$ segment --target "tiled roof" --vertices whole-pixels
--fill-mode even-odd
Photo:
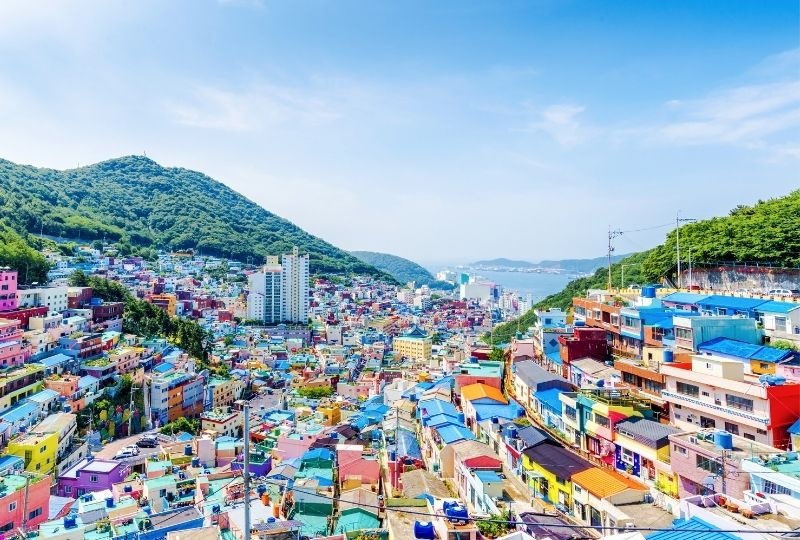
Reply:
[[[631,419],[618,423],[615,427],[615,431],[621,434],[632,438],[636,441],[652,448],[656,448],[666,443],[670,434],[680,433],[679,429],[652,420],[641,418]]]
[[[502,467],[502,462],[499,460],[490,456],[476,456],[467,459],[463,462],[466,467],[472,469],[498,469]]]
[[[624,491],[630,489],[645,491],[649,489],[645,486],[640,484],[621,475],[601,468],[594,467],[573,475],[571,480],[575,483],[586,489],[592,494],[601,499]]]

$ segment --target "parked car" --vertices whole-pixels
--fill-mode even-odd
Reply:
[[[136,446],[143,448],[156,448],[158,445],[158,441],[153,437],[143,437],[137,441]]]
[[[122,449],[116,453],[113,459],[117,460],[122,459],[126,459],[131,458],[136,456],[137,454],[133,452],[130,448],[124,448]]]
[[[772,289],[767,292],[767,295],[773,296],[784,297],[789,297],[793,296],[792,290],[781,288],[775,288],[777,289]]]

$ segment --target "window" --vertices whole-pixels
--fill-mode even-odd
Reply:
[[[609,419],[606,417],[595,413],[594,418],[595,416],[595,422],[599,425],[608,428],[610,425]]]
[[[767,431],[762,429],[758,429],[756,430],[757,434],[762,435],[766,435],[767,433]]]
[[[565,405],[564,410],[565,417],[570,419],[572,420],[576,420],[576,409],[568,405]]]
[[[744,433],[743,436],[746,439],[753,441],[755,440],[755,436],[753,434],[749,433]]]
[[[95,483],[99,482],[98,481],[98,476],[96,475],[91,475],[90,478],[90,482]]]
[[[72,493],[72,486],[68,485],[66,486],[65,487],[65,493],[69,493],[68,494]]]
[[[700,424],[702,428],[715,428],[716,426],[716,422],[714,419],[702,416],[700,416]]]
[[[724,427],[725,425],[725,431],[726,431],[735,435],[739,435],[739,427],[736,423],[725,422]]]
[[[0,527],[0,531],[4,532],[9,531],[10,531],[14,528],[14,524],[13,521],[12,521]]]
[[[707,397],[709,397],[710,393],[706,391],[702,391],[702,396]]]
[[[41,515],[42,513],[42,508],[40,507],[29,513],[28,519],[31,520]]]
[[[686,395],[692,397],[699,397],[699,387],[689,384],[681,382],[677,382],[676,389],[678,393]]]
[[[11,512],[15,511],[17,506],[17,503],[15,502],[11,502],[8,507],[8,511]]]
[[[689,453],[688,452],[686,448],[678,445],[677,444],[673,444],[673,451],[677,454],[679,454],[685,456]]]
[[[764,493],[773,494],[777,494],[792,495],[792,490],[784,486],[780,485],[768,480],[764,480]]]
[[[714,459],[706,457],[707,456],[697,455],[696,460],[697,467],[699,468],[717,475],[721,474],[722,469],[721,464]]]
[[[753,411],[753,400],[733,395],[726,394],[726,403],[728,407],[740,410],[751,412]]]
[[[675,337],[678,339],[688,340],[692,340],[692,330],[688,328],[675,327]]]
[[[634,455],[632,451],[628,449],[622,447],[621,452],[621,460],[626,463],[632,465],[633,465],[634,461]]]

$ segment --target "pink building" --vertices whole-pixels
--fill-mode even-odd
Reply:
[[[18,306],[17,291],[17,271],[6,268],[0,268],[0,312],[16,310]]]
[[[339,481],[343,491],[361,487],[373,486],[377,487],[380,475],[380,465],[375,455],[364,454],[364,447],[361,445],[337,445],[336,449],[337,457]]]
[[[8,530],[15,531],[24,524],[28,530],[36,530],[41,523],[48,520],[51,478],[50,476],[39,476],[28,472],[26,477],[19,474],[9,474],[3,477],[5,489],[0,496],[0,521],[6,526]]]
[[[320,435],[301,435],[293,434],[290,436],[282,435],[279,437],[273,452],[280,461],[302,457],[309,449],[312,443],[318,439]]]
[[[5,368],[17,366],[21,366],[30,357],[30,346],[23,344],[23,334],[21,330],[19,321],[0,318],[0,368]]]

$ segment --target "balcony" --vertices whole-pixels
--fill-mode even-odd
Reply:
[[[662,390],[662,396],[668,400],[691,405],[696,409],[704,409],[712,411],[721,417],[737,419],[744,419],[758,424],[768,425],[770,420],[768,416],[763,416],[719,404],[707,402],[679,393]]]

